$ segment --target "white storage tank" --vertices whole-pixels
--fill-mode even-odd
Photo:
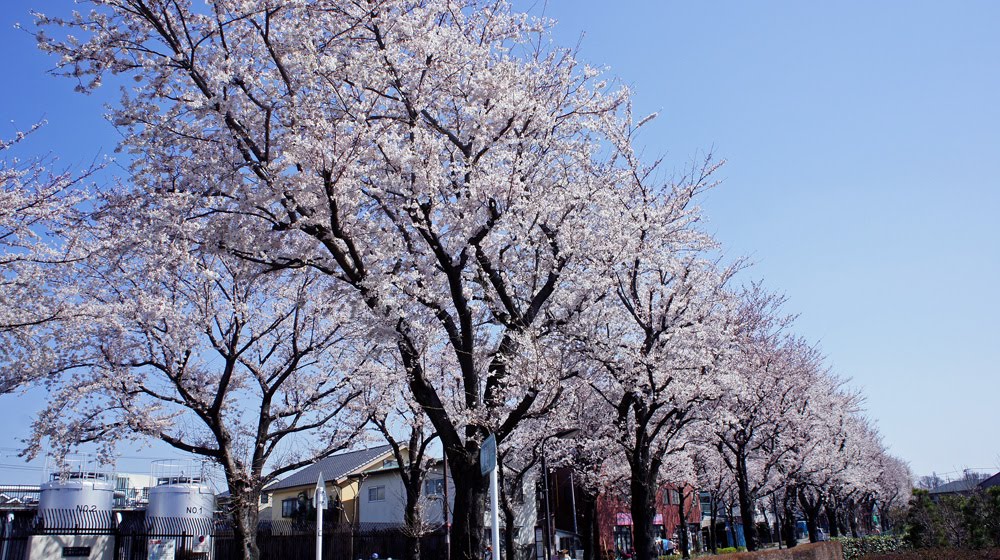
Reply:
[[[106,474],[82,471],[53,474],[51,480],[40,485],[39,514],[46,528],[97,528],[110,527],[115,487]]]
[[[164,482],[162,478],[160,484],[149,489],[149,499],[146,513],[147,519],[160,518],[189,519],[213,519],[215,508],[215,494],[209,486],[202,484],[195,479],[168,479]]]
[[[149,489],[148,505],[146,511],[146,524],[152,531],[170,534],[184,534],[184,537],[175,539],[177,551],[183,553],[185,558],[210,558],[213,546],[212,537],[214,530],[214,515],[216,507],[215,491],[210,486],[204,483],[202,475],[191,475],[186,473],[203,471],[203,468],[193,468],[189,465],[162,463],[154,466],[154,470],[160,470],[156,473],[157,485]]]

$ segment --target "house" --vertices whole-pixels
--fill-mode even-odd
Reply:
[[[364,525],[375,524],[386,526],[399,527],[404,525],[404,511],[406,500],[406,494],[398,464],[392,462],[381,467],[356,473],[350,476],[359,482],[359,497],[358,502],[359,522]],[[453,509],[455,490],[450,475],[446,476],[442,461],[435,461],[430,465],[422,486],[422,522],[426,530],[432,530],[440,527],[446,522],[445,495],[448,496],[447,517],[450,521]]]
[[[939,485],[929,491],[930,498],[936,502],[945,496],[968,495],[978,491],[983,491],[990,487],[1000,485],[1000,473],[989,476],[971,471],[966,471],[963,477],[960,479]]]
[[[335,523],[357,524],[359,520],[359,509],[358,496],[360,479],[354,476],[363,472],[378,470],[396,463],[390,446],[383,445],[375,447],[335,454],[314,463],[288,476],[267,488],[266,499],[271,508],[271,520],[295,520],[306,514],[312,505],[317,480],[321,472],[326,485],[329,511],[326,518]]]
[[[382,527],[402,527],[404,523],[405,491],[398,465],[391,463],[378,468],[361,471],[351,477],[359,481],[358,508],[358,519],[361,526],[370,529]],[[453,522],[455,487],[444,461],[434,461],[429,468],[422,486],[423,515],[420,531],[428,533],[446,530],[445,524]],[[532,554],[542,536],[541,527],[536,527],[544,518],[537,512],[540,502],[536,494],[537,480],[527,476],[522,482],[510,491],[510,503],[512,507],[513,521],[511,529],[514,546],[526,557]],[[553,488],[553,515],[560,521],[555,526],[556,539],[565,538],[576,533],[568,533],[570,515],[567,511],[570,503],[568,491],[560,501],[558,489]],[[491,518],[487,510],[484,521],[487,536],[490,532]],[[506,516],[501,512],[501,534],[507,531]]]
[[[979,489],[984,491],[992,487],[996,486],[1000,486],[1000,472],[999,472],[985,479],[978,484]]]

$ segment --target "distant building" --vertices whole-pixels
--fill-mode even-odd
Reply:
[[[994,486],[1000,486],[1000,473],[989,476],[972,472],[967,472],[964,478],[939,485],[928,492],[932,500],[936,501],[946,496],[962,496],[971,494],[977,491],[981,491]]]
[[[679,547],[680,531],[688,531],[690,551],[698,550],[700,546],[702,513],[697,491],[691,486],[680,487],[673,485],[664,485],[658,490],[655,503],[654,528],[658,537],[670,539],[675,548]],[[633,549],[634,543],[633,525],[628,500],[609,494],[598,496],[598,527],[600,534],[599,538],[602,551],[609,552],[613,555],[629,553]],[[682,498],[684,502],[685,518],[681,519],[679,508]]]
[[[0,510],[29,509],[37,508],[40,494],[40,487],[37,485],[0,485]]]
[[[359,506],[358,499],[360,480],[356,475],[368,471],[375,471],[395,464],[395,459],[389,445],[381,446],[336,454],[316,462],[288,476],[266,489],[266,498],[262,497],[262,501],[268,501],[271,508],[271,520],[295,520],[306,514],[313,506],[313,497],[318,477],[321,471],[326,485],[328,500],[328,514],[325,518],[333,522],[355,524],[359,522]]]
[[[981,490],[985,490],[992,487],[996,486],[1000,486],[1000,471],[982,481],[977,485]]]
[[[114,506],[118,509],[143,509],[148,505],[149,497],[149,488],[157,486],[157,481],[152,475],[124,473],[118,473],[114,474],[115,490]]]

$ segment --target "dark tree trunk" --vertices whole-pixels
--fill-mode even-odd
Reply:
[[[799,502],[806,521],[810,543],[818,542],[819,538],[819,517],[824,506],[823,498],[819,496],[813,496],[806,490],[802,490],[799,494]]]
[[[654,522],[655,478],[650,471],[648,459],[648,448],[639,450],[634,454],[631,466],[630,497],[630,502],[633,527],[633,545],[636,551],[638,560],[656,559],[655,548]]]
[[[853,538],[860,538],[860,533],[857,521],[857,505],[853,500],[849,500],[846,507],[847,520],[850,531]]]
[[[404,560],[420,560],[420,541],[421,533],[420,528],[422,525],[421,513],[418,506],[419,490],[414,497],[413,489],[407,487],[407,500],[404,509],[404,522],[408,528],[405,538],[406,542],[406,548],[404,552]]]
[[[686,514],[684,505],[685,503],[685,495],[684,495],[683,486],[679,493],[680,498],[678,506],[679,520],[679,530],[678,528],[680,546],[682,557],[686,559],[690,558],[690,545],[688,537]]]
[[[893,498],[883,503],[880,508],[879,506],[880,528],[882,533],[888,533],[891,531],[890,512],[894,498]]]
[[[795,521],[795,507],[796,491],[793,489],[786,489],[784,498],[782,502],[783,515],[782,520],[782,535],[787,548],[794,548],[797,544]]]
[[[784,520],[786,519],[784,506],[784,499],[788,496],[788,492],[787,488],[782,494],[782,507],[779,512],[778,497],[777,492],[772,498],[772,510],[774,517],[773,530],[776,534],[776,540],[779,551],[780,550],[784,541]]]
[[[830,534],[831,538],[835,538],[840,537],[838,513],[837,509],[832,502],[827,502],[825,508],[826,513],[829,525]]]
[[[726,506],[726,512],[727,520],[729,528],[729,534],[727,534],[727,541],[730,540],[733,542],[727,543],[733,547],[738,546],[738,537],[737,539],[735,520],[733,512],[733,507],[731,504]]]
[[[599,560],[599,537],[597,500],[596,496],[588,492],[582,492],[580,496],[580,504],[583,510],[582,516],[581,533],[580,537],[583,545],[583,560]]]
[[[259,512],[256,504],[258,500],[253,497],[253,492],[244,488],[240,490],[238,482],[236,491],[230,494],[233,498],[231,515],[233,520],[233,537],[239,548],[239,559],[244,560],[260,560],[260,554],[257,543],[257,532],[259,517]]]
[[[717,554],[718,542],[717,528],[718,520],[718,501],[715,493],[711,493],[709,502],[711,507],[710,518],[710,527],[709,531],[710,547],[712,554]]]
[[[749,489],[748,474],[748,469],[745,457],[743,453],[737,453],[737,467],[736,478],[741,519],[747,551],[756,551],[759,547],[759,542],[757,538],[754,517],[755,505]]]
[[[471,460],[463,447],[458,453],[453,452],[449,454],[449,464],[455,489],[454,502],[454,516],[451,535],[451,560],[481,560],[487,543],[484,535],[485,527],[484,518],[486,510],[486,499],[489,489],[488,478],[482,476],[478,462],[478,456]]]
[[[517,552],[515,548],[513,531],[508,529],[516,526],[515,521],[515,513],[513,508],[508,490],[508,482],[506,478],[507,472],[500,461],[498,464],[498,484],[500,491],[499,501],[500,509],[500,513],[504,522],[504,526],[508,528],[503,534],[504,546],[505,551],[504,558],[507,560],[517,560]]]

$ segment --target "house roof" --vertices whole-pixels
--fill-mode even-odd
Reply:
[[[322,472],[324,480],[330,482],[342,479],[387,454],[392,453],[389,444],[375,447],[333,455],[323,459],[292,474],[267,489],[271,491],[316,484],[319,473]]]
[[[985,489],[996,486],[1000,486],[1000,471],[992,476],[980,482],[978,486],[982,489]]]
[[[937,494],[962,493],[973,491],[977,487],[978,481],[967,479],[962,479],[943,484],[929,491],[931,495]]]

